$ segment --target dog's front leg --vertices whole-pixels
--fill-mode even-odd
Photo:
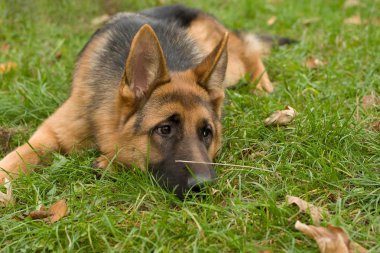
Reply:
[[[83,115],[83,110],[78,104],[69,99],[49,118],[43,123],[27,142],[10,153],[0,161],[0,183],[4,183],[5,178],[11,179],[15,178],[20,174],[26,174],[30,172],[28,165],[36,165],[40,163],[42,158],[53,151],[58,151],[69,152],[75,147],[82,147],[85,142],[84,140],[88,139],[89,131],[86,119]]]
[[[5,157],[0,161],[0,183],[2,183],[6,177],[9,179],[17,177],[21,173],[28,173],[27,164],[31,164],[34,165],[38,164],[43,156],[52,151],[58,150],[59,146],[56,136],[50,125],[48,121],[47,121],[37,130],[27,143],[19,147]]]

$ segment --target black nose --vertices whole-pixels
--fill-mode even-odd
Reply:
[[[188,189],[190,189],[195,192],[199,192],[203,189],[205,185],[209,185],[215,182],[216,180],[216,174],[214,170],[210,170],[210,173],[207,175],[193,175],[192,177],[188,178],[187,183]]]

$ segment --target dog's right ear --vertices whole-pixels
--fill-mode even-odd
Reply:
[[[155,88],[160,85],[169,82],[170,78],[162,48],[156,35],[152,28],[147,23],[139,29],[132,42],[121,84],[120,85],[120,94],[124,101],[125,101],[129,104],[135,104],[144,99],[147,99]]]

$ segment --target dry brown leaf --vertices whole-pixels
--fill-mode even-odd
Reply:
[[[11,71],[12,70],[17,68],[17,64],[14,62],[8,62],[0,64],[0,74],[5,74]]]
[[[15,202],[14,201],[12,191],[12,186],[10,181],[6,178],[4,180],[4,186],[6,189],[6,193],[0,192],[0,205],[6,206],[11,205]]]
[[[10,47],[10,44],[8,43],[3,43],[0,48],[1,53],[2,52],[6,52],[9,51]]]
[[[314,239],[317,243],[321,253],[353,253],[357,252],[364,253],[368,251],[358,244],[350,240],[348,236],[345,231],[341,228],[330,225],[327,225],[327,227],[318,227],[311,225],[307,225],[297,221],[295,225],[295,228],[303,233],[308,236]]]
[[[62,57],[62,52],[61,51],[57,51],[55,54],[55,58],[56,60],[60,60]]]
[[[370,109],[377,106],[378,105],[380,105],[380,99],[376,94],[375,92],[371,92],[371,94],[362,97],[362,105],[363,109]]]
[[[358,6],[362,5],[361,4],[360,0],[346,0],[343,6],[345,8],[353,7]]]
[[[48,211],[49,212],[52,214],[50,218],[48,218],[48,222],[50,223],[54,223],[62,218],[68,214],[68,208],[65,200],[64,199],[58,201],[51,206]]]
[[[314,206],[314,205],[309,203],[305,201],[300,198],[293,196],[288,196],[290,195],[286,196],[287,202],[287,204],[295,204],[299,207],[300,211],[305,212],[310,212],[311,217],[315,225],[319,225],[321,220],[322,218],[323,220],[323,214],[329,215],[328,211],[323,209],[324,208]]]
[[[49,217],[53,215],[52,214],[50,211],[46,211],[44,206],[40,206],[42,207],[38,210],[30,212],[30,213],[27,215],[33,219],[44,219]]]
[[[4,129],[0,128],[0,151],[7,152],[9,151],[9,143],[11,139],[12,135],[12,133],[11,132]]]
[[[296,110],[289,106],[286,106],[284,110],[279,111],[275,111],[272,115],[265,119],[264,123],[265,123],[266,126],[276,125],[274,126],[286,125],[290,123],[296,117],[298,113],[297,114]]]
[[[373,122],[370,126],[372,131],[379,132],[380,130],[380,121],[377,121]]]
[[[321,67],[327,64],[327,62],[316,58],[311,56],[307,58],[305,62],[305,66],[310,69],[313,69]]]
[[[352,16],[344,20],[344,23],[347,24],[356,25],[360,25],[364,24],[364,23],[360,16],[358,15],[354,15],[356,16]]]
[[[99,16],[93,19],[92,18],[91,24],[94,26],[98,26],[102,25],[112,18],[107,14],[105,14],[100,16]]]
[[[321,20],[320,19],[319,17],[315,17],[313,18],[309,18],[302,21],[303,25],[308,25],[312,24],[317,23]]]
[[[267,21],[267,25],[269,26],[271,26],[277,21],[277,17],[275,16],[270,17]]]

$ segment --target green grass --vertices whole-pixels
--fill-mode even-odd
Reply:
[[[301,40],[297,45],[276,49],[266,60],[267,69],[277,89],[271,96],[253,96],[244,82],[237,88],[228,90],[224,116],[224,143],[216,162],[246,165],[272,170],[273,173],[234,167],[218,167],[219,181],[201,197],[191,197],[183,203],[156,185],[150,177],[137,169],[124,170],[117,174],[105,174],[101,180],[96,180],[90,165],[97,153],[92,150],[66,156],[54,154],[51,165],[38,166],[37,172],[14,181],[14,191],[17,201],[16,205],[0,209],[0,249],[5,252],[57,251],[72,252],[153,252],[256,252],[262,249],[271,249],[277,252],[318,252],[315,242],[293,229],[296,218],[310,225],[311,219],[306,215],[299,215],[288,221],[297,211],[295,207],[284,205],[285,195],[298,196],[330,211],[332,217],[322,222],[341,226],[349,233],[350,237],[373,252],[380,252],[380,133],[369,130],[368,124],[379,118],[379,108],[368,110],[359,109],[359,118],[356,113],[356,99],[375,91],[380,95],[380,25],[344,25],[342,20],[359,13],[363,19],[379,18],[380,1],[362,0],[360,6],[344,9],[342,1],[306,1],[292,0],[286,1],[214,0],[210,1],[184,1],[214,14],[232,29],[241,29],[292,37]],[[95,29],[91,24],[92,19],[109,11],[131,11],[156,5],[161,1],[40,1],[0,0],[0,45],[10,43],[10,51],[0,53],[0,63],[14,60],[18,65],[17,69],[0,77],[0,127],[5,128],[16,128],[20,131],[12,137],[11,148],[25,142],[39,124],[67,98],[76,55]],[[19,222],[16,218],[42,204],[47,205],[66,197],[71,213],[65,218],[53,225],[27,219]],[[281,128],[266,128],[262,121],[272,112],[290,104],[301,114],[290,126]],[[328,61],[328,65],[311,71],[304,66],[304,61],[309,55]],[[320,21],[306,26],[302,21],[319,16]],[[274,14],[278,21],[271,27],[265,23]],[[61,59],[54,58],[57,51],[62,53]],[[6,154],[0,151],[0,158]]]

